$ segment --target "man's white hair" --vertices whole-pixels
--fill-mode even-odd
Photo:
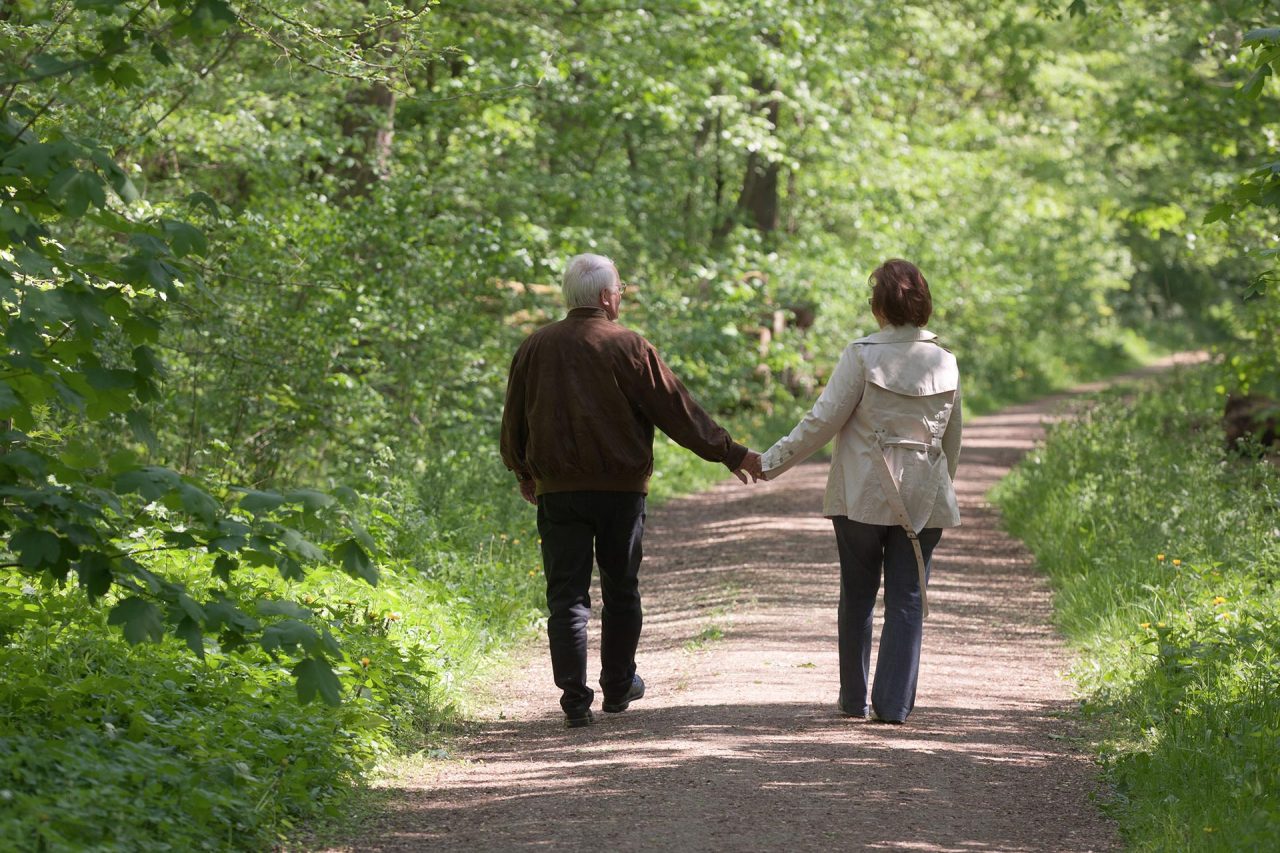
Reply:
[[[579,307],[592,307],[599,305],[599,295],[607,289],[616,286],[619,282],[616,266],[610,258],[596,254],[584,253],[572,257],[567,264],[563,277],[562,289],[567,307],[571,309]]]

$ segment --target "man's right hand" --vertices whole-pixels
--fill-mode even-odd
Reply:
[[[763,474],[761,453],[749,450],[744,458],[740,468],[734,472],[741,482],[745,484],[748,482],[747,476],[750,475],[752,484],[764,478]]]
[[[535,505],[537,504],[536,495],[536,482],[531,479],[527,480],[519,481],[519,489],[522,497],[529,503]]]

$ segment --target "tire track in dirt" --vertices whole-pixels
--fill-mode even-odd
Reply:
[[[985,494],[1043,434],[1042,422],[1060,416],[1070,398],[1102,386],[1092,385],[967,422],[957,488],[965,526],[946,532],[935,554],[917,705],[907,725],[898,727],[853,721],[836,713],[838,568],[831,522],[819,516],[827,465],[802,465],[777,481],[744,488],[732,480],[649,513],[642,581],[647,618],[637,659],[649,693],[622,715],[597,714],[594,726],[564,730],[543,643],[525,651],[474,730],[456,744],[460,759],[390,783],[388,808],[342,850],[753,850],[1092,851],[1118,848],[1115,829],[1094,804],[1099,791],[1094,764],[1075,747],[1071,689],[1061,676],[1071,655],[1051,626],[1051,595],[1025,547],[1005,534]],[[1193,357],[1181,356],[1128,376],[1142,377]],[[591,624],[595,648],[598,612]]]

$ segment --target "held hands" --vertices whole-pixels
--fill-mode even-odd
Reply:
[[[764,479],[761,454],[749,450],[744,458],[740,468],[733,472],[738,479],[744,484],[748,483],[748,475],[750,475],[750,482],[754,483]]]
[[[536,482],[531,479],[527,480],[519,481],[518,485],[522,498],[531,504],[537,505],[536,494]]]

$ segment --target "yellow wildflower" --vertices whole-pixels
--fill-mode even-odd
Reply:
[[[1164,553],[1160,553],[1156,555],[1157,562],[1158,561],[1162,562],[1166,560],[1166,556]]]
[[[1149,622],[1142,622],[1144,623],[1140,623],[1140,627],[1144,629],[1147,629],[1151,627],[1151,623]]]
[[[386,615],[386,619],[389,621],[399,621],[401,618],[401,614],[397,612],[391,612]]]
[[[1215,606],[1223,604],[1227,602],[1226,598],[1221,596],[1217,596],[1212,600],[1212,604]]]
[[[1176,567],[1181,565],[1182,561],[1179,559],[1172,559],[1172,564]]]
[[[362,657],[360,660],[361,666],[365,668],[369,667],[371,662],[368,657]]]

